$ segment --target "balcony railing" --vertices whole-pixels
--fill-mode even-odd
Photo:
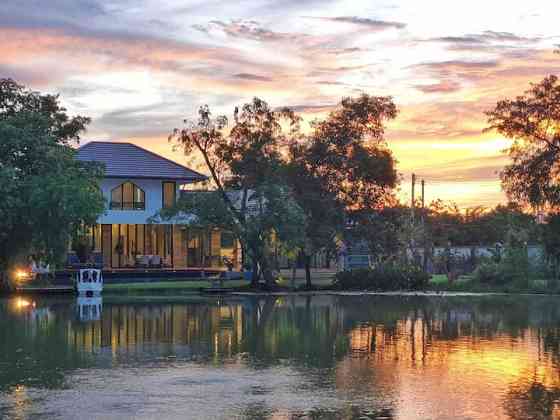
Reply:
[[[113,210],[145,210],[145,202],[125,202],[111,201],[110,204],[110,209]]]

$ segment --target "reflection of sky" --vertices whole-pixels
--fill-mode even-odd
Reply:
[[[318,296],[310,299],[286,297],[274,300],[196,301],[189,303],[109,303],[105,300],[101,319],[81,322],[73,304],[63,300],[50,304],[37,300],[35,309],[8,304],[9,312],[0,312],[5,341],[0,362],[0,381],[12,381],[10,386],[0,382],[0,412],[26,417],[45,412],[64,417],[80,412],[96,413],[101,418],[128,416],[151,419],[156,412],[167,418],[222,418],[236,414],[261,419],[266,413],[281,419],[312,413],[335,418],[359,418],[365,414],[402,419],[429,418],[506,418],[515,411],[519,418],[534,418],[537,410],[547,409],[560,416],[556,402],[560,397],[558,307],[555,299],[539,298],[471,298],[467,300],[340,297]]]
[[[69,109],[94,118],[87,139],[130,140],[180,161],[186,161],[167,144],[167,134],[186,117],[192,117],[200,104],[208,104],[219,113],[231,113],[234,106],[257,95],[275,106],[291,105],[309,118],[327,110],[342,97],[365,93],[394,96],[402,114],[389,126],[388,137],[405,176],[413,170],[428,180],[428,198],[452,199],[464,206],[494,203],[502,199],[495,172],[504,164],[499,156],[505,142],[494,134],[480,134],[485,125],[484,111],[501,98],[519,94],[531,83],[560,70],[560,57],[552,55],[553,45],[560,43],[557,21],[560,3],[542,0],[532,2],[471,0],[450,2],[405,0],[360,2],[338,0],[318,1],[283,1],[199,2],[142,0],[138,2],[90,0],[56,0],[39,9],[33,0],[7,0],[0,10],[0,36],[2,40],[1,77],[12,77],[36,89],[60,92]]]

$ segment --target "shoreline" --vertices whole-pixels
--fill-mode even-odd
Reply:
[[[224,298],[229,296],[234,297],[268,297],[307,296],[346,296],[350,297],[369,296],[408,297],[479,297],[490,296],[551,297],[560,297],[560,293],[554,292],[502,292],[496,291],[480,292],[456,291],[357,291],[312,290],[284,291],[280,290],[270,291],[260,290],[248,291],[234,290],[211,293],[200,290],[151,289],[130,291],[126,290],[113,290],[102,293],[99,297],[137,297],[152,298],[199,296]],[[18,291],[0,293],[0,298],[5,298],[21,296],[39,296],[46,297],[53,296],[78,297],[73,293],[37,293],[33,291],[18,290]]]

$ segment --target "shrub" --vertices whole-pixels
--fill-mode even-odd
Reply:
[[[478,266],[473,273],[475,281],[485,284],[501,284],[502,276],[500,269],[500,265],[494,261],[485,261]]]
[[[503,258],[498,261],[492,260],[484,262],[475,270],[474,275],[475,280],[483,284],[501,285],[512,284],[518,287],[528,287],[529,271],[529,264],[526,248],[511,248],[505,251]]]
[[[340,272],[335,276],[334,287],[340,290],[372,290],[385,291],[408,290],[417,290],[422,289],[427,285],[430,278],[428,274],[418,267],[413,265],[400,265],[392,263],[378,264],[375,268],[353,270]]]

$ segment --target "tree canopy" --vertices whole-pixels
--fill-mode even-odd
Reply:
[[[235,109],[233,123],[229,133],[225,133],[228,121],[224,115],[213,118],[207,105],[200,108],[198,121],[186,121],[186,127],[174,130],[170,137],[182,147],[185,154],[196,152],[202,156],[215,188],[213,192],[187,194],[176,208],[162,215],[169,217],[180,212],[194,214],[196,222],[210,226],[231,230],[241,242],[244,253],[252,262],[255,282],[258,272],[262,273],[268,285],[272,284],[270,253],[273,240],[296,241],[303,222],[300,209],[290,194],[282,176],[283,162],[280,150],[290,133],[298,127],[299,119],[287,109],[273,110],[262,100],[254,98],[252,102]],[[289,131],[285,131],[282,124],[287,124]]]
[[[187,155],[195,151],[201,154],[216,190],[206,194],[188,194],[174,212],[201,213],[197,208],[208,208],[214,215],[201,215],[195,219],[209,226],[217,226],[217,220],[221,219],[222,227],[233,231],[242,243],[250,258],[260,266],[269,283],[267,268],[271,265],[267,258],[272,240],[290,249],[298,249],[306,256],[307,265],[313,253],[333,246],[336,236],[344,233],[346,213],[379,208],[391,196],[397,181],[394,158],[384,142],[384,123],[395,117],[397,112],[391,98],[363,95],[357,98],[346,98],[323,120],[313,122],[311,135],[303,135],[300,130],[301,118],[288,108],[273,109],[265,102],[257,98],[234,111],[232,128],[227,132],[227,117],[221,116],[213,119],[208,106],[200,107],[198,122],[187,122],[186,127],[174,130],[169,139],[178,141]]]
[[[390,97],[376,97],[364,94],[356,98],[344,98],[324,120],[315,121],[312,125],[312,133],[299,142],[292,143],[290,150],[290,160],[288,164],[288,181],[295,199],[302,208],[306,216],[305,238],[302,250],[305,257],[307,283],[310,287],[310,274],[309,267],[310,257],[319,250],[333,248],[337,237],[342,238],[345,233],[346,223],[350,214],[369,213],[374,210],[382,208],[391,200],[397,181],[395,162],[391,152],[386,145],[384,137],[385,121],[395,118],[397,110]]]
[[[560,86],[557,76],[552,75],[532,86],[525,94],[512,99],[506,99],[498,102],[495,108],[487,113],[489,125],[488,130],[494,130],[513,141],[507,152],[512,161],[501,173],[502,186],[509,198],[523,205],[557,207],[560,203]]]
[[[32,253],[42,254],[42,258],[51,261],[56,260],[64,250],[70,235],[78,226],[95,223],[97,217],[103,210],[103,199],[99,186],[102,168],[78,162],[75,158],[75,150],[70,143],[77,141],[89,122],[89,118],[68,116],[65,109],[60,105],[58,96],[42,94],[28,90],[9,79],[1,79],[0,84],[0,197],[0,270],[6,270],[18,260]]]

